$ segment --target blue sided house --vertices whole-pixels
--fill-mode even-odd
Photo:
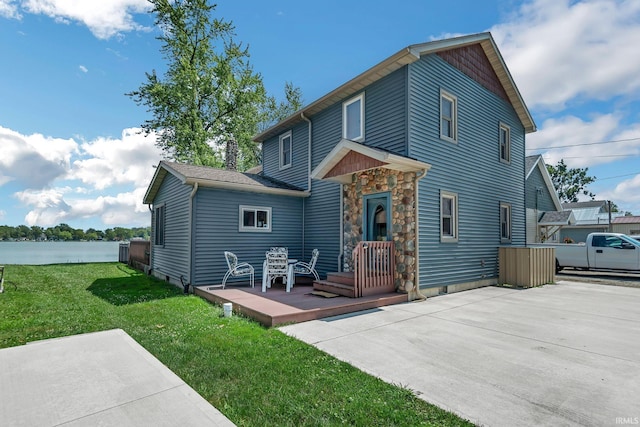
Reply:
[[[161,161],[143,200],[152,207],[151,269],[156,276],[174,282],[199,286],[220,284],[227,270],[224,251],[234,252],[240,261],[252,264],[259,279],[266,250],[274,246],[288,247],[290,257],[307,261],[316,247],[320,254],[316,267],[321,279],[314,285],[329,290],[334,279],[355,286],[356,290],[341,294],[355,296],[394,291],[420,296],[462,290],[497,283],[499,245],[526,245],[525,166],[525,135],[537,129],[490,33],[483,33],[408,46],[253,138],[262,145],[262,170],[258,173],[243,173]]]

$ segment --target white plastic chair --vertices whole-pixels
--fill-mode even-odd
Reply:
[[[271,287],[271,285],[276,278],[281,277],[286,286],[286,291],[290,292],[292,280],[291,274],[292,270],[288,263],[288,255],[286,251],[280,250],[271,250],[266,252],[266,259],[263,265],[263,269],[262,292],[266,292],[267,287]]]
[[[299,261],[293,265],[293,270],[294,274],[309,275],[313,275],[317,281],[319,280],[319,276],[315,268],[316,263],[319,256],[319,252],[317,248],[312,251],[312,256],[310,262],[308,263],[303,262]]]
[[[254,268],[248,263],[238,263],[238,259],[236,255],[231,252],[225,251],[224,253],[229,269],[226,273],[223,279],[222,286],[223,290],[225,288],[226,282],[229,277],[233,277],[250,276],[250,281],[251,287],[254,287]]]

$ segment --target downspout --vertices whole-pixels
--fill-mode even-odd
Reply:
[[[340,194],[339,195],[340,207],[339,212],[340,210],[340,249],[338,257],[338,271],[341,272],[343,271],[344,259],[344,211],[343,188],[343,184],[340,182],[339,187]]]
[[[416,299],[425,300],[428,298],[420,292],[420,263],[419,252],[420,248],[419,239],[420,234],[419,223],[419,181],[426,176],[428,170],[424,169],[421,171],[416,173],[415,188],[415,228],[416,232],[415,237],[415,263],[416,267],[415,278],[415,289]]]
[[[312,124],[311,120],[306,117],[303,111],[300,117],[308,123],[308,175],[307,192],[311,192],[312,179],[311,178],[311,161],[312,157],[311,155],[312,137]]]
[[[311,174],[311,163],[312,129],[312,124],[311,120],[306,117],[302,111],[299,117],[308,123],[308,173],[307,192],[311,194],[311,187],[312,183]],[[306,233],[305,222],[305,217],[306,213],[305,208],[306,202],[306,198],[303,198],[302,202],[303,206],[302,225],[302,252],[303,258],[305,253],[305,237]]]
[[[154,224],[153,211],[152,204],[148,204],[148,208],[151,214],[151,229],[152,231],[150,236],[149,253],[149,262],[148,271],[145,271],[146,274],[150,275],[152,271],[153,260],[152,262],[154,250],[153,246],[155,230]]]
[[[193,208],[194,210],[193,201],[195,196],[198,190],[199,186],[197,182],[195,182],[192,190],[189,197],[189,209],[188,234],[189,232],[188,240],[189,244],[188,257],[188,281],[185,283],[181,276],[181,280],[183,287],[184,293],[189,293],[189,288],[193,280],[193,247],[194,243],[192,239],[193,239]]]

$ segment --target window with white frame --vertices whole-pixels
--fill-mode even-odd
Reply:
[[[262,207],[239,205],[239,232],[271,232],[271,207]]]
[[[363,93],[343,103],[343,138],[355,141],[360,141],[364,139],[364,93]]]
[[[458,238],[458,194],[445,191],[441,191],[440,198],[440,202],[441,242],[457,242]]]
[[[457,142],[457,98],[443,90],[441,90],[440,97],[440,135],[442,139],[448,140],[453,142]]]
[[[512,233],[511,224],[511,205],[506,203],[500,203],[500,234],[502,242],[510,242]]]
[[[291,131],[289,131],[279,137],[279,169],[285,169],[290,167],[292,162],[292,135]]]
[[[155,207],[154,218],[154,245],[159,246],[164,246],[165,240],[165,227],[166,207],[165,203]]]
[[[510,149],[511,145],[510,136],[510,128],[501,122],[499,130],[499,140],[500,160],[503,162],[510,163]]]

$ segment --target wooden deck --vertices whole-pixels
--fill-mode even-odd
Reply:
[[[312,283],[296,283],[290,293],[286,292],[282,284],[275,284],[263,294],[258,282],[254,288],[247,286],[228,286],[224,289],[216,288],[209,290],[210,286],[195,287],[195,294],[214,303],[221,304],[229,302],[233,303],[233,311],[247,316],[268,327],[290,323],[296,323],[385,306],[407,302],[408,298],[407,294],[392,293],[356,298],[352,298],[341,296],[330,298],[312,295],[313,290]]]

